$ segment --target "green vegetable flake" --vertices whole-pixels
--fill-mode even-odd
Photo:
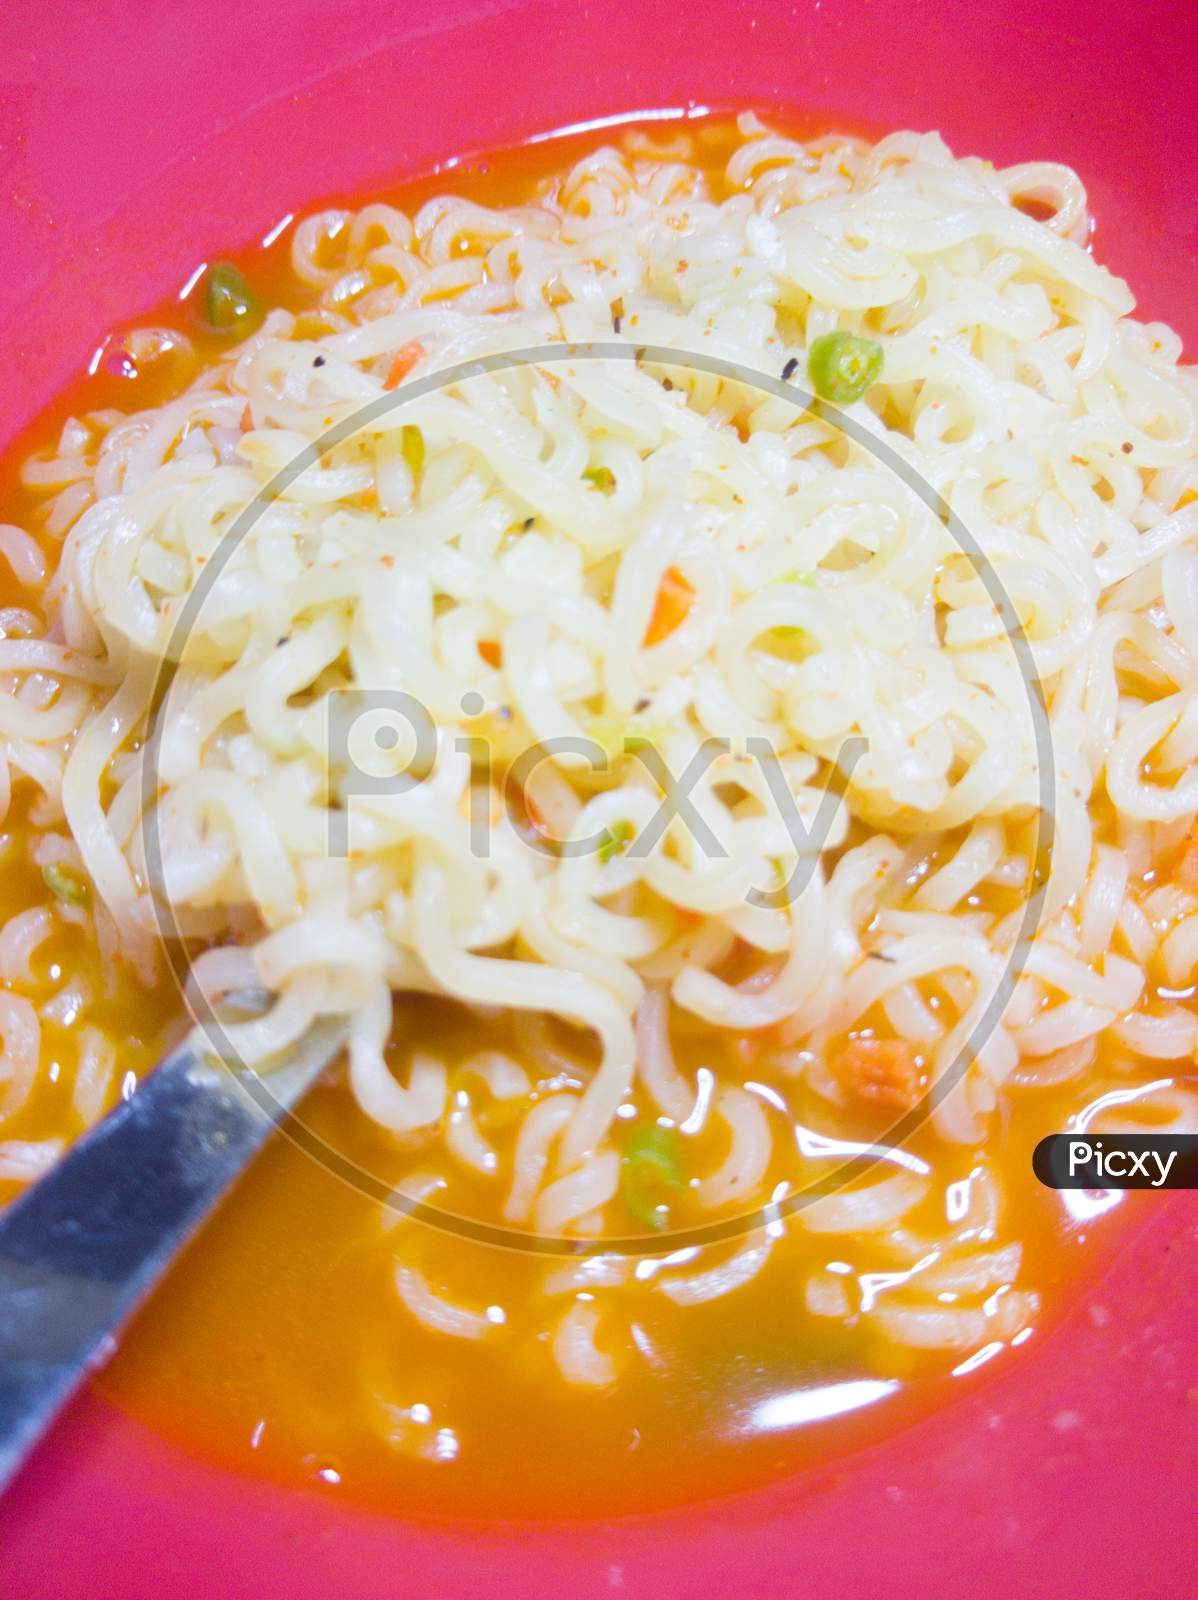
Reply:
[[[634,836],[635,830],[631,822],[623,820],[607,828],[597,851],[599,861],[605,864],[624,849]]]
[[[658,1197],[662,1190],[680,1191],[685,1185],[679,1137],[675,1130],[655,1122],[641,1124],[633,1129],[622,1156],[619,1187],[620,1196],[628,1212],[643,1225],[661,1230],[668,1219],[668,1208]]]
[[[637,715],[627,716],[606,712],[594,716],[587,722],[587,733],[602,749],[611,760],[664,742],[669,730],[656,719]]]
[[[77,905],[86,904],[89,898],[88,884],[70,870],[56,864],[49,864],[42,867],[42,876],[47,887],[56,898],[68,904]]]
[[[605,465],[584,470],[583,477],[601,491],[609,494],[615,487],[615,478],[611,470]]]
[[[772,638],[777,642],[794,643],[803,639],[808,631],[799,625],[779,625],[770,631]],[[809,574],[795,570],[784,574],[776,581],[782,583],[795,584],[814,589],[818,587],[815,579]]]
[[[238,269],[230,263],[218,262],[212,266],[206,277],[204,292],[204,316],[211,328],[220,332],[235,332],[246,335],[261,321],[264,312],[261,304]]]
[[[415,477],[419,475],[425,459],[425,446],[423,436],[419,427],[410,424],[402,426],[401,449],[405,461]]]
[[[811,387],[818,396],[839,405],[847,405],[861,398],[882,372],[883,348],[875,341],[842,331],[818,337],[811,346],[808,357],[808,377]]]

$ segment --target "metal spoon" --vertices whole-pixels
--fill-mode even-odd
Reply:
[[[287,1112],[338,1054],[344,1043],[344,1026],[324,1020],[313,1026],[265,1081],[248,1069],[212,1064],[186,1044],[169,1055],[122,1104],[75,1144],[51,1172],[14,1202],[0,1218],[0,1491],[4,1488],[70,1395],[115,1349],[117,1334],[172,1260]]]

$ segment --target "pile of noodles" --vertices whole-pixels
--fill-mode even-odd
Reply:
[[[695,1113],[697,1086],[670,1055],[670,1016],[769,1039],[776,1065],[844,1105],[828,1047],[870,1020],[917,1047],[933,1081],[959,1057],[1007,969],[1039,871],[1042,770],[1029,685],[993,596],[925,497],[825,415],[685,363],[690,351],[803,384],[810,343],[839,328],[881,343],[882,376],[847,412],[953,508],[1011,598],[1052,725],[1055,840],[1041,922],[1012,999],[932,1116],[943,1141],[979,1146],[1011,1087],[1084,1077],[1104,1040],[1151,1071],[1178,1117],[1198,1024],[1182,997],[1198,962],[1198,894],[1167,878],[1198,808],[1198,384],[1169,328],[1133,321],[1131,292],[1088,255],[1085,193],[1067,167],[956,160],[935,134],[791,142],[747,116],[717,197],[684,138],[658,150],[633,140],[586,157],[527,206],[498,212],[446,195],[409,217],[384,204],[311,216],[294,230],[294,272],[320,298],[317,312],[270,311],[259,330],[157,410],[68,423],[56,456],[31,463],[62,558],[50,576],[29,531],[5,529],[2,550],[39,601],[37,628],[2,643],[5,778],[39,789],[40,850],[87,872],[100,941],[151,976],[162,923],[215,945],[194,964],[194,984],[209,997],[255,982],[278,995],[267,1017],[228,1030],[242,1058],[265,1066],[321,1012],[350,1017],[350,1085],[369,1118],[497,1179],[506,1221],[560,1234],[618,1234],[616,1114],[630,1105],[681,1125]],[[1018,1331],[1032,1301],[982,1299],[1018,1276],[1019,1247],[994,1248],[997,1182],[988,1172],[937,1243],[902,1231],[931,1178],[906,1167],[802,1213],[809,1231],[887,1236],[900,1260],[924,1264],[924,1300],[873,1308],[899,1340],[964,1348]],[[488,1094],[526,1101],[512,1162],[499,1162],[429,1039],[401,1041],[398,1071],[384,1058],[396,996],[416,990],[566,1020],[595,1048],[570,1085],[547,1089],[534,1061],[495,1056],[476,1066]],[[678,362],[537,360],[447,383],[367,418],[287,481],[296,454],[385,393],[397,351],[421,347],[397,392],[488,353],[613,340],[678,349]],[[722,849],[717,855],[677,816],[647,854],[538,849],[527,820],[558,839],[637,835],[657,813],[662,788],[642,761],[617,755],[627,736],[650,740],[679,775],[709,737],[730,741],[690,795]],[[778,1125],[769,1106],[721,1068],[704,1108],[729,1127],[729,1159],[699,1187],[710,1211],[758,1203]],[[415,696],[436,726],[435,759],[419,783],[362,785],[403,768],[411,740],[384,751],[367,717],[342,752],[329,735],[332,702],[348,686]],[[803,891],[788,904],[752,903],[794,868],[799,850],[749,740],[767,739],[806,825],[813,824],[839,751],[865,738]],[[590,1297],[572,1301],[553,1346],[563,1370],[583,1383],[609,1379]],[[663,1272],[654,1284],[688,1304],[747,1282],[772,1246],[762,1233],[703,1276]],[[539,763],[515,812],[501,780],[523,749],[560,739],[593,739],[614,753],[606,772],[566,751]],[[425,1323],[468,1338],[494,1331],[403,1267],[399,1293]],[[5,997],[4,1044],[17,1076],[36,1059],[37,1016],[16,985]],[[672,570],[695,594],[678,627],[646,645],[656,595]],[[166,655],[179,655],[148,780],[139,742]],[[846,1284],[822,1274],[806,1290],[815,1314],[848,1316]],[[227,549],[234,520],[281,471],[285,478]],[[348,850],[330,849],[330,818],[344,819]]]

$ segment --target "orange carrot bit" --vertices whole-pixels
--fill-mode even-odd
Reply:
[[[832,1064],[834,1073],[843,1088],[856,1100],[869,1104],[907,1109],[915,1105],[919,1099],[923,1084],[914,1047],[905,1041],[868,1038],[856,1038],[850,1040]]]
[[[492,667],[498,668],[502,665],[503,657],[502,645],[499,641],[489,640],[484,640],[477,643],[478,654]]]
[[[395,389],[426,354],[425,348],[420,341],[414,340],[406,343],[397,351],[393,359],[384,388],[389,391]]]
[[[688,614],[695,599],[695,591],[685,577],[677,568],[671,567],[663,575],[656,597],[654,609],[644,637],[644,644],[649,647],[659,642],[673,632]]]
[[[1048,201],[1034,195],[1026,196],[1019,195],[1012,200],[1013,207],[1034,220],[1045,222],[1051,221],[1056,216],[1056,207]]]
[[[252,431],[254,425],[250,406],[247,402],[243,410],[240,426],[242,432]]]
[[[548,823],[531,796],[524,790],[522,794],[522,802],[524,811],[530,825],[541,837],[549,837]]]
[[[1176,510],[1180,510],[1184,508],[1188,505],[1198,500],[1198,491],[1191,489],[1187,489],[1181,495],[1177,503]]]
[[[1183,888],[1192,893],[1198,893],[1198,842],[1188,835],[1179,857],[1176,872],[1176,881]]]
[[[754,1036],[740,1035],[729,1043],[730,1052],[735,1066],[746,1069],[754,1066],[761,1052],[761,1041]]]

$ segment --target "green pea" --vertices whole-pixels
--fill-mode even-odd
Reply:
[[[843,331],[839,331],[816,338],[808,354],[808,376],[811,387],[818,396],[839,405],[847,405],[859,399],[880,375],[883,363],[883,350],[878,342]]]
[[[261,321],[263,314],[262,306],[238,269],[230,263],[218,262],[213,265],[206,277],[204,291],[204,317],[212,328],[220,332],[233,331],[247,335]]]
[[[627,1211],[643,1225],[657,1229],[664,1227],[668,1216],[668,1209],[657,1197],[662,1190],[680,1190],[685,1185],[678,1134],[675,1130],[655,1122],[642,1124],[632,1130],[621,1159],[619,1193]]]

